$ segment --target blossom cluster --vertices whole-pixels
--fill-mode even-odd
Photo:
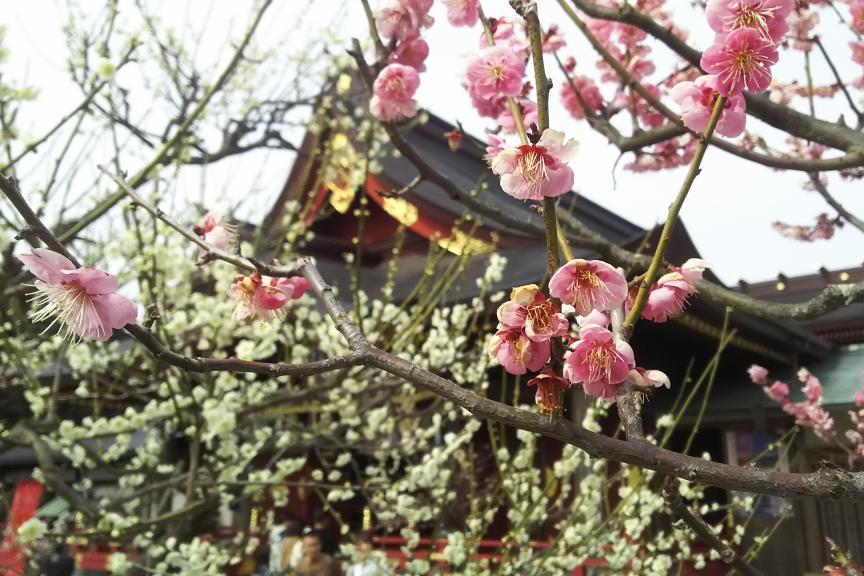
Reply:
[[[499,306],[497,331],[489,342],[489,352],[507,372],[516,375],[538,372],[527,384],[537,387],[535,401],[542,414],[554,414],[561,410],[561,391],[575,384],[581,385],[585,393],[597,398],[614,401],[621,385],[628,380],[640,387],[670,386],[669,380],[662,372],[637,367],[632,347],[610,329],[610,313],[630,307],[633,295],[622,273],[606,262],[595,260],[574,259],[560,267],[550,279],[548,297],[534,284],[514,288],[508,301]],[[681,312],[707,265],[702,260],[692,259],[679,268],[674,268],[657,280],[650,289],[642,317],[655,322],[664,322]],[[560,376],[550,361],[559,342],[564,349]],[[573,334],[565,310],[574,313],[578,330]]]
[[[419,86],[420,80],[419,73],[425,71],[425,61],[429,53],[429,47],[421,35],[423,29],[432,25],[433,19],[428,15],[434,0],[392,0],[376,14],[377,29],[381,35],[395,44],[395,48],[388,56],[387,64],[379,71],[373,85],[373,95],[370,102],[370,110],[377,119],[386,122],[394,122],[414,117],[417,112],[414,96]]]
[[[36,278],[34,282],[35,291],[31,298],[37,309],[30,315],[35,322],[51,321],[46,331],[59,322],[63,335],[72,340],[86,340],[107,341],[114,332],[136,322],[138,310],[133,301],[117,293],[118,281],[116,277],[104,271],[89,267],[78,267],[64,255],[45,248],[35,248],[30,252],[16,256]],[[274,278],[263,276],[256,271],[248,276],[238,275],[228,291],[235,303],[234,318],[243,321],[259,320],[264,321],[283,318],[287,302],[301,297],[312,286],[304,277]],[[238,240],[237,228],[225,220],[223,207],[217,206],[193,229],[213,249],[224,251],[236,248]],[[199,260],[207,252],[203,249],[199,254]]]
[[[681,107],[683,121],[691,130],[702,132],[706,127],[717,99],[721,96],[727,98],[716,129],[718,134],[734,138],[742,133],[745,125],[745,105],[742,93],[745,89],[755,94],[767,90],[772,78],[771,68],[779,59],[777,45],[789,30],[786,20],[793,9],[795,0],[709,0],[706,6],[706,16],[709,25],[716,34],[714,42],[703,54],[700,67],[710,75],[677,84],[672,90],[671,95]]]
[[[803,427],[812,429],[819,438],[825,441],[829,441],[835,436],[834,421],[828,412],[822,407],[823,397],[823,388],[818,378],[809,372],[806,368],[802,368],[798,371],[797,376],[801,383],[804,400],[797,402],[790,402],[789,397],[790,393],[789,386],[781,380],[776,380],[769,384],[768,375],[768,370],[758,365],[753,365],[747,370],[751,380],[754,384],[761,386],[766,395],[779,404],[785,412],[795,417],[796,424]]]

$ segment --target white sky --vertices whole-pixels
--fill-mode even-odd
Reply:
[[[683,220],[703,257],[709,260],[722,280],[733,284],[739,277],[752,281],[770,278],[780,271],[790,275],[812,273],[823,264],[831,269],[861,265],[864,254],[864,235],[847,225],[832,240],[806,244],[783,239],[769,227],[774,220],[810,225],[818,212],[831,212],[818,195],[802,190],[803,174],[772,171],[711,149],[683,210]],[[5,45],[10,54],[2,75],[19,79],[42,90],[36,103],[22,111],[20,126],[31,136],[38,136],[81,100],[80,91],[68,81],[65,69],[66,48],[61,29],[67,17],[66,4],[57,0],[5,0],[0,21],[7,29]],[[562,109],[556,92],[552,99],[551,124],[581,141],[580,153],[573,164],[579,193],[644,227],[661,221],[684,176],[684,169],[637,175],[620,168],[633,156],[623,158],[612,179],[617,150]],[[476,117],[460,82],[465,57],[476,48],[479,29],[453,29],[446,20],[443,7],[438,2],[432,11],[437,23],[424,34],[432,50],[417,98],[421,106],[448,120],[459,120],[471,132],[480,135],[489,123]],[[262,152],[203,171],[191,170],[175,184],[179,197],[194,201],[224,196],[235,206],[250,195],[250,185],[267,200],[240,207],[250,216],[268,206],[287,176],[291,155],[280,152]],[[347,40],[351,36],[366,37],[365,20],[358,0],[277,0],[262,28],[261,45],[303,46],[307,39],[322,34],[322,28]],[[167,1],[146,2],[177,30],[204,30],[199,58],[215,78],[215,64],[229,53],[226,38],[237,39],[247,22],[253,1],[203,0]],[[576,56],[578,73],[592,75],[597,57],[552,0],[540,0],[540,16],[545,25],[557,22],[571,41],[564,53]],[[849,33],[827,18],[821,30],[837,63],[850,79],[857,72],[848,59]],[[833,176],[831,190],[848,209],[864,216],[864,200],[860,182],[849,186]],[[776,71],[784,80],[803,79],[803,59],[798,52],[784,51]],[[681,18],[698,48],[704,48],[711,39],[702,21],[685,8]],[[512,14],[506,0],[485,0],[484,7],[490,16]],[[814,53],[816,85],[830,83],[830,71]],[[655,48],[659,78],[669,70],[669,57],[662,48]],[[840,107],[817,101],[826,118],[836,118]],[[142,79],[121,76],[118,80],[134,91]],[[773,132],[749,118],[748,128],[770,136]],[[34,171],[50,169],[50,162],[21,165]],[[82,0],[83,8],[102,9],[103,2]],[[128,9],[132,3],[125,0],[120,5]],[[130,172],[139,166],[130,160]],[[93,164],[109,160],[96,157]]]

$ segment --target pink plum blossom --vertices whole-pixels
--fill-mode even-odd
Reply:
[[[416,104],[413,97],[419,85],[419,76],[417,71],[412,67],[397,63],[389,64],[380,71],[373,85],[373,94],[370,104],[371,111],[375,117],[384,122],[389,122],[412,117],[416,114]]]
[[[432,24],[432,20],[428,13],[432,6],[434,0],[391,0],[386,6],[376,14],[376,21],[379,33],[386,38],[394,38],[400,40],[413,38],[419,35],[421,27],[427,27]]]
[[[550,295],[575,308],[578,315],[587,316],[594,310],[604,311],[616,308],[624,302],[628,293],[627,283],[622,274],[608,263],[597,260],[574,259],[563,265],[550,279],[549,288]]]
[[[524,60],[527,57],[530,46],[524,34],[524,26],[522,20],[509,17],[502,17],[491,20],[491,24],[494,45],[506,47]],[[480,48],[488,48],[490,45],[485,33],[480,35],[480,40],[479,44]]]
[[[497,118],[501,116],[508,107],[506,96],[501,96],[489,99],[481,97],[473,92],[473,88],[467,81],[463,81],[463,85],[468,92],[470,98],[473,105],[479,116],[490,118]]]
[[[745,88],[750,92],[757,93],[765,91],[771,83],[772,76],[771,67],[778,61],[778,52],[771,40],[764,37],[758,31],[751,28],[740,28],[733,31],[707,49],[702,55],[701,66],[707,73],[717,75],[719,80],[717,91],[724,96],[732,96],[740,94]]]
[[[582,316],[576,316],[577,324],[581,327],[585,325],[592,324],[600,326],[605,328],[609,326],[610,320],[608,316],[602,312],[595,309],[586,315]]]
[[[455,27],[471,27],[475,26],[479,18],[479,12],[478,10],[479,0],[441,0],[447,9],[447,17],[451,25]]]
[[[491,170],[501,177],[501,186],[504,192],[518,199],[539,201],[546,197],[556,197],[571,191],[574,181],[574,173],[567,163],[576,152],[578,146],[574,139],[564,142],[564,134],[558,130],[546,129],[536,144],[528,144],[513,148],[504,148],[491,162]]]
[[[484,160],[491,166],[492,163],[495,159],[503,150],[507,148],[505,141],[494,133],[488,133],[487,138],[488,144],[485,150]]]
[[[805,368],[801,368],[798,373],[798,378],[804,385],[802,389],[808,401],[815,404],[821,404],[823,395],[823,388],[819,379],[813,375]]]
[[[561,409],[561,391],[570,387],[570,382],[556,375],[548,368],[527,382],[527,386],[536,386],[535,402],[541,414],[548,415],[552,415],[560,413]]]
[[[566,41],[564,37],[561,33],[557,25],[554,24],[549,26],[548,30],[542,35],[542,51],[545,53],[553,53],[566,46]]]
[[[244,321],[258,320],[265,321],[284,318],[284,305],[290,300],[299,299],[312,285],[303,277],[279,278],[273,278],[266,276],[261,276],[257,271],[248,276],[238,275],[235,282],[230,289],[230,293],[235,302],[234,319]]]
[[[573,77],[571,82],[565,82],[561,90],[561,101],[566,110],[576,119],[581,119],[585,117],[585,111],[582,104],[585,104],[590,112],[595,114],[603,110],[604,106],[604,100],[597,86],[591,78],[584,76]]]
[[[516,96],[522,91],[522,81],[525,71],[525,64],[524,59],[513,51],[510,47],[502,45],[496,45],[491,47],[483,49],[480,54],[470,60],[466,72],[466,79],[469,86],[469,93],[484,99],[492,99],[499,96]]]
[[[760,385],[765,385],[767,382],[767,378],[769,371],[765,368],[759,365],[753,364],[747,371],[751,380],[755,384]]]
[[[684,124],[690,129],[701,134],[708,125],[714,106],[719,95],[718,88],[719,80],[716,76],[704,75],[692,82],[684,81],[677,84],[670,91],[670,97],[681,106],[681,114]],[[729,137],[737,137],[744,131],[746,118],[744,97],[739,94],[728,97],[716,127],[716,132],[721,135]]]
[[[660,277],[652,287],[641,316],[648,320],[660,323],[664,322],[680,313],[683,309],[687,299],[695,290],[695,283],[702,278],[703,271],[710,266],[703,259],[691,258],[679,268],[675,268],[670,272]]]
[[[864,34],[864,3],[860,0],[853,0],[850,5],[851,23],[850,23],[853,30],[859,34]]]
[[[74,340],[79,338],[83,339],[105,341],[117,330],[136,321],[137,309],[132,301],[116,293],[118,285],[115,277],[103,271],[91,268],[78,268],[67,258],[61,254],[44,248],[36,248],[29,254],[22,254],[17,257],[37,279],[34,283],[36,290],[32,299],[37,309],[31,317],[38,322],[52,318],[52,325],[59,320],[65,329],[64,336]]]
[[[788,385],[783,382],[778,380],[773,383],[770,387],[765,386],[763,389],[768,396],[773,400],[783,405],[787,404],[789,401],[789,390]]]
[[[569,326],[565,316],[561,313],[551,300],[546,298],[537,285],[532,284],[513,288],[511,292],[511,299],[503,304],[498,308],[499,330],[524,330],[526,336],[533,341],[547,341],[553,337],[560,337],[567,334]]]
[[[388,62],[406,65],[420,72],[426,71],[426,67],[424,63],[429,54],[429,45],[421,38],[417,37],[399,42],[395,50],[388,56]]]
[[[586,393],[595,397],[613,401],[619,384],[624,381],[635,364],[633,350],[627,342],[615,338],[610,330],[594,324],[588,324],[581,327],[579,340],[573,343],[565,356],[565,362],[563,370],[564,377],[572,383],[581,383]]]
[[[227,251],[235,250],[238,244],[238,231],[236,226],[226,222],[224,215],[227,207],[224,203],[218,203],[210,210],[201,223],[193,228],[194,232],[203,238],[203,240],[215,248],[220,250]]]
[[[490,357],[496,358],[503,368],[511,374],[518,375],[524,374],[529,371],[535,372],[541,369],[550,358],[551,348],[549,341],[533,341],[521,330],[500,330],[491,338],[489,346],[489,353]]]
[[[537,106],[534,102],[526,99],[517,102],[522,118],[523,126],[530,126],[537,123],[538,119]],[[508,134],[516,133],[516,124],[509,106],[505,106],[497,117],[496,122],[501,128],[502,132]]]
[[[788,29],[786,20],[794,8],[795,0],[708,0],[705,11],[708,24],[719,35],[725,34],[741,28],[753,29],[775,44],[781,41]]]
[[[664,170],[688,164],[694,156],[698,141],[689,134],[677,138],[673,138],[654,145],[645,152],[637,152],[635,160],[624,167],[635,172],[644,172]]]
[[[834,420],[826,410],[820,406],[806,401],[801,402],[783,404],[783,410],[796,418],[796,424],[806,428],[810,428],[818,437],[824,441],[829,441],[837,433],[834,429]]]
[[[821,239],[829,239],[833,237],[839,220],[830,217],[827,213],[821,213],[816,217],[816,221],[813,226],[793,225],[778,221],[776,221],[772,224],[772,228],[784,237],[805,242],[811,242]]]
[[[809,40],[813,34],[813,31],[820,20],[819,12],[802,9],[793,11],[787,21],[787,23],[791,29],[790,36],[794,39],[792,43],[792,47],[803,52],[811,52],[813,45]]]

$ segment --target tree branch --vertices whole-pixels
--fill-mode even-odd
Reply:
[[[864,134],[843,125],[816,119],[787,107],[772,102],[766,96],[745,93],[747,113],[791,135],[845,151],[860,157],[864,148]],[[572,4],[592,18],[619,22],[631,25],[644,31],[658,40],[696,68],[700,68],[701,53],[690,46],[670,30],[628,4],[624,4],[621,8],[612,8],[601,6],[589,0],[571,0]],[[566,0],[558,0],[563,8],[567,9]]]
[[[730,547],[718,537],[707,523],[700,517],[696,515],[684,501],[678,491],[678,482],[668,478],[664,487],[664,496],[667,503],[676,516],[686,523],[689,528],[704,542],[716,551],[724,562],[731,565],[741,574],[745,576],[764,576],[762,572],[752,566],[742,558]]]
[[[832,208],[834,208],[841,217],[860,231],[864,233],[864,221],[850,212],[831,195],[823,181],[819,178],[818,174],[810,173],[809,176],[814,188]]]
[[[564,0],[558,0],[561,7],[602,58],[618,75],[624,84],[629,86],[654,108],[676,125],[667,125],[625,138],[608,120],[596,116],[589,120],[589,125],[602,134],[623,152],[636,150],[643,146],[648,145],[689,132],[680,116],[652,94],[639,82],[635,80],[627,70],[605,47],[593,34],[587,26]],[[864,165],[864,147],[852,147],[843,157],[822,159],[805,159],[763,154],[732,143],[720,137],[712,137],[709,143],[738,157],[772,168],[814,172],[840,170]],[[812,120],[809,116],[800,115],[805,119]],[[633,9],[626,5],[628,11]]]
[[[273,0],[264,0],[234,53],[232,57],[216,80],[205,93],[191,112],[178,127],[173,136],[163,143],[151,160],[130,179],[129,184],[134,189],[139,187],[151,177],[151,172],[180,144],[190,128],[202,114],[212,99],[226,84],[237,66],[243,58],[243,53],[251,41],[257,28]],[[92,209],[79,218],[59,236],[59,240],[65,242],[72,239],[85,228],[103,215],[121,200],[126,195],[122,189],[114,192]]]

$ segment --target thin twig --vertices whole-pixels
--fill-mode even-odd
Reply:
[[[700,172],[701,163],[709,146],[709,141],[724,109],[726,98],[721,96],[715,102],[709,122],[705,129],[703,137],[698,146],[677,196],[671,205],[653,257],[650,265],[642,280],[632,307],[624,322],[622,329],[622,337],[628,340],[646,304],[652,286],[659,274],[671,236],[681,208],[696,178]]]
[[[665,500],[675,514],[704,542],[717,552],[723,562],[732,566],[741,574],[745,576],[764,576],[762,572],[753,567],[736,553],[732,548],[716,535],[709,525],[700,517],[696,515],[684,501],[678,491],[678,481],[667,479],[664,489]]]

